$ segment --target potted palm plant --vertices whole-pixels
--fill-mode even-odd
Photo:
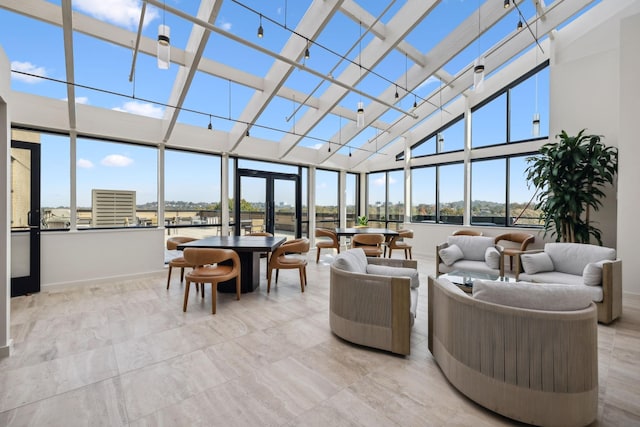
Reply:
[[[368,220],[367,216],[363,216],[365,215],[361,216],[358,216],[357,219],[356,227],[359,228],[368,227]]]
[[[612,185],[617,171],[618,152],[616,147],[607,146],[601,142],[601,135],[585,135],[585,128],[574,136],[570,136],[563,130],[557,137],[560,142],[544,144],[539,150],[539,154],[526,158],[529,165],[526,170],[528,183],[533,185],[538,193],[536,208],[541,210],[540,217],[544,224],[545,234],[550,233],[556,237],[556,241],[585,243],[589,243],[592,237],[601,245],[601,231],[593,225],[590,216],[591,210],[596,211],[602,206],[601,200],[605,195],[603,188],[607,185]]]

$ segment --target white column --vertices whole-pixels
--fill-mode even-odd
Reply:
[[[469,225],[471,221],[471,162],[471,119],[472,121],[471,112],[471,108],[469,98],[465,98],[464,129],[465,129],[464,136],[464,195],[464,202],[463,225]]]
[[[346,227],[346,218],[347,214],[346,203],[346,171],[342,169],[339,173],[339,215],[340,219],[339,224],[340,227]]]
[[[411,147],[410,149],[411,141],[409,138],[405,138],[404,157],[404,207],[405,205],[404,213],[404,223],[411,223],[411,204],[412,202],[411,197],[412,193],[411,180],[411,171],[410,167],[411,163]]]
[[[229,156],[227,153],[223,153],[221,159],[221,224],[222,222],[221,231],[221,236],[229,236]]]
[[[11,355],[12,340],[10,336],[10,301],[11,281],[10,277],[11,261],[11,240],[10,226],[11,210],[10,143],[10,126],[9,109],[7,103],[8,96],[10,92],[10,67],[8,59],[0,47],[0,146],[4,147],[0,151],[0,183],[0,200],[6,201],[0,205],[0,252],[5,254],[0,256],[0,358]]]
[[[315,234],[316,222],[315,218],[316,210],[316,167],[310,166],[308,170],[308,187],[307,192],[309,200],[308,212],[309,218],[309,238],[311,246],[315,246]]]
[[[71,130],[70,135],[70,161],[69,163],[70,167],[69,171],[70,177],[70,213],[69,211],[70,219],[70,230],[73,231],[77,230],[77,133],[75,130]]]
[[[157,172],[157,180],[158,184],[157,186],[158,190],[157,197],[158,204],[157,208],[158,228],[164,228],[165,220],[164,222],[165,214],[165,145],[161,144],[158,148],[157,163],[158,163]]]

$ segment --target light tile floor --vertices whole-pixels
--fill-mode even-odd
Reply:
[[[182,312],[183,287],[175,271],[170,290],[166,290],[166,272],[143,279],[48,290],[35,295],[12,299],[11,332],[15,345],[12,357],[0,360],[0,425],[66,426],[201,426],[298,426],[438,426],[442,425],[473,426],[514,425],[512,421],[486,410],[465,398],[446,381],[427,349],[426,277],[433,272],[433,259],[419,259],[422,284],[417,320],[412,333],[412,355],[404,357],[349,344],[332,335],[328,325],[329,267],[333,255],[324,254],[319,265],[309,253],[308,288],[301,294],[297,270],[281,270],[279,283],[268,296],[264,276],[260,288],[236,301],[232,294],[219,294],[216,316],[211,314],[210,287],[203,301],[192,293],[187,313]],[[640,296],[624,296],[624,317],[611,326],[599,326],[600,405],[597,426],[640,426]]]

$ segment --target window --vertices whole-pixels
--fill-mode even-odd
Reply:
[[[549,135],[549,67],[545,67],[537,73],[522,82],[510,90],[510,133],[509,142],[529,140],[536,137],[532,131],[532,121],[536,112],[540,117],[540,126],[539,137],[545,137]]]
[[[531,156],[518,156],[509,158],[509,225],[524,227],[529,226],[542,226],[543,222],[540,218],[540,211],[535,208],[535,203],[534,196],[536,192],[534,187],[529,188],[526,178],[526,170],[529,164],[526,159]]]
[[[549,131],[549,73],[548,62],[545,62],[511,84],[483,103],[472,109],[472,148],[476,148],[499,144],[526,141],[538,138],[547,138]],[[539,121],[539,133],[534,135],[533,128],[534,113]]]
[[[396,225],[404,222],[404,170],[397,170],[387,172],[387,189],[386,212],[386,217],[388,222],[395,222]]]
[[[157,224],[157,150],[150,147],[83,138],[77,138],[77,220],[79,228],[89,228],[98,226],[92,215],[93,210],[92,195],[94,190],[108,190],[114,192],[133,192],[134,202],[136,209],[135,217],[123,219],[121,224],[115,224],[110,227],[136,227],[153,226]]]
[[[359,175],[354,173],[346,173],[345,192],[346,214],[346,226],[351,227],[355,225],[358,214],[359,203],[358,198],[358,189]]]
[[[432,154],[441,153],[464,150],[464,116],[461,116],[418,143],[411,148],[411,157],[414,158]]]
[[[301,208],[302,216],[301,226],[302,228],[301,232],[301,236],[309,237],[309,206],[308,185],[308,181],[309,169],[306,167],[300,167],[301,177],[301,196],[302,204]]]
[[[471,165],[471,224],[476,225],[483,225],[504,226],[506,215],[506,159],[503,158],[499,159],[473,161]]]
[[[411,222],[436,222],[436,167],[423,167],[421,168],[415,168],[411,170]]]
[[[437,167],[438,171],[437,181],[438,185],[438,222],[452,224],[463,224],[464,202],[464,167],[462,163],[456,163],[454,164],[442,165]]]
[[[339,204],[338,195],[338,182],[339,174],[335,171],[324,170],[316,169],[316,223],[317,227],[334,228],[339,226],[339,212],[338,208]]]
[[[39,133],[41,146],[41,196],[42,228],[47,229],[69,229],[71,217],[70,202],[70,138],[67,136]]]
[[[471,131],[472,135],[472,147],[475,148],[492,145],[506,143],[507,109],[507,95],[504,93],[497,97],[472,113]]]
[[[368,224],[372,227],[384,227],[385,215],[386,191],[386,172],[368,173],[367,180],[367,212]]]
[[[164,169],[165,183],[165,222],[167,226],[194,226],[211,225],[209,233],[219,234],[221,223],[221,160],[220,156],[166,149],[165,154],[165,165]],[[204,229],[192,229],[180,230],[181,235],[187,235],[191,237],[201,237]]]

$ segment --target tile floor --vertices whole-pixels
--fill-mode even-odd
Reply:
[[[203,302],[192,293],[187,313],[182,312],[183,288],[175,271],[170,290],[166,290],[166,272],[142,279],[47,290],[36,295],[12,299],[11,333],[14,340],[13,356],[0,360],[0,425],[66,426],[269,426],[273,425],[336,426],[479,426],[514,425],[512,421],[483,409],[456,391],[444,378],[427,349],[426,277],[433,272],[433,259],[419,259],[422,287],[417,320],[412,333],[412,355],[403,357],[346,343],[331,334],[328,323],[329,271],[330,254],[322,255],[320,265],[314,262],[315,254],[309,253],[309,287],[301,294],[296,270],[281,270],[279,283],[268,296],[264,277],[260,289],[237,300],[230,294],[219,294],[217,315],[211,315],[210,287]],[[640,296],[625,296],[624,317],[612,326],[599,326],[600,405],[597,426],[640,426]]]

